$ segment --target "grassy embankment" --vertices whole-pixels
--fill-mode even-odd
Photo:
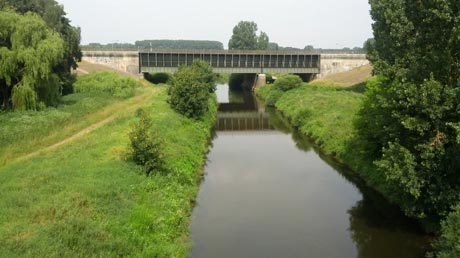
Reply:
[[[333,157],[339,161],[346,164],[362,176],[372,186],[382,192],[387,192],[386,186],[380,183],[384,181],[379,174],[373,173],[374,169],[372,163],[361,150],[359,138],[353,124],[362,101],[364,99],[365,81],[371,77],[371,66],[365,66],[350,71],[329,76],[321,80],[314,81],[299,88],[288,91],[280,96],[275,105],[300,132],[312,138],[324,153]],[[275,90],[268,86],[258,90],[257,95],[264,100]]]
[[[65,97],[60,107],[39,112],[0,113],[1,150],[0,179],[0,257],[187,257],[189,252],[188,227],[208,144],[217,108],[215,100],[211,100],[211,110],[203,121],[197,122],[185,118],[172,111],[166,101],[166,87],[153,87],[143,81],[143,86],[138,88],[134,97],[122,100],[100,93],[75,94]],[[167,175],[154,175],[147,178],[139,167],[125,159],[129,144],[128,132],[136,119],[134,115],[137,108],[144,108],[151,113],[157,133],[164,139],[165,169],[172,172]],[[100,127],[55,149],[45,149],[101,121],[109,121]],[[32,157],[26,156],[38,150],[45,150]]]

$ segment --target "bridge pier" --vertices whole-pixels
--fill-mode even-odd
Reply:
[[[253,88],[254,89],[265,86],[266,84],[266,75],[264,74],[258,74],[257,73],[256,78]]]

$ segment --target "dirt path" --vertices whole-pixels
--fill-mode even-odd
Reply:
[[[66,144],[76,139],[88,134],[97,129],[112,121],[118,116],[114,115],[113,115],[109,117],[90,126],[67,138],[59,142],[47,147],[34,152],[27,155],[19,158],[18,160],[23,160],[31,158],[45,152],[48,152],[56,149],[61,146]]]
[[[151,91],[150,93],[146,93],[130,99],[126,100],[126,107],[119,110],[123,110],[122,112],[114,114],[100,121],[95,123],[72,135],[58,142],[28,154],[17,158],[14,162],[25,160],[56,149],[63,145],[67,144],[84,136],[100,128],[114,120],[122,115],[135,110],[143,106],[146,98],[151,94],[154,94],[155,91]]]

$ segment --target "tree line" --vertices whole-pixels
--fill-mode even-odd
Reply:
[[[142,40],[140,41],[136,41],[134,44],[130,43],[112,43],[106,44],[94,43],[90,43],[87,45],[81,46],[83,47],[95,49],[144,49],[151,49],[149,48],[158,49],[198,49],[221,50],[225,48],[222,43],[217,41],[199,40]]]

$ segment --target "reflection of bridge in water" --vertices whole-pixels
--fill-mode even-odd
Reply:
[[[256,131],[271,130],[273,129],[270,123],[269,114],[264,112],[250,111],[243,112],[219,112],[217,116],[216,127],[217,131]]]

